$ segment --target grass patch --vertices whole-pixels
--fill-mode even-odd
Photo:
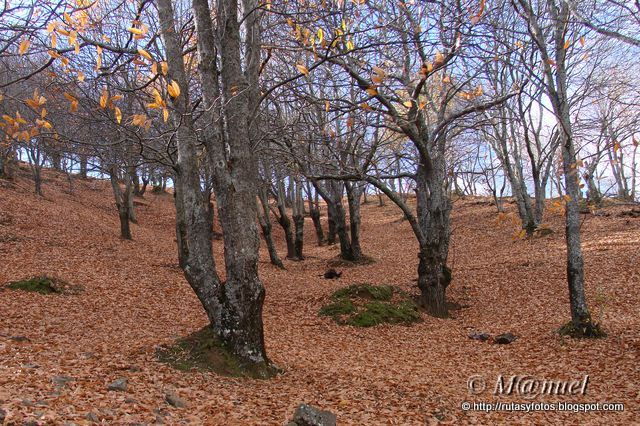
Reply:
[[[349,325],[357,327],[370,327],[385,323],[392,324],[409,324],[421,321],[417,306],[408,295],[394,287],[387,285],[357,284],[337,290],[331,295],[332,302],[322,307],[319,312],[319,316],[329,316],[340,325]]]
[[[11,282],[5,287],[14,290],[18,290],[32,292],[36,292],[44,295],[53,294],[79,294],[83,290],[81,286],[70,284],[60,278],[44,275],[17,281]]]
[[[209,325],[202,329],[195,332],[186,337],[179,339],[172,345],[164,345],[157,349],[156,354],[158,360],[180,371],[204,371],[213,372],[220,375],[234,377],[245,377],[266,379],[275,376],[279,371],[275,366],[260,364],[244,364],[224,346],[217,337]]]

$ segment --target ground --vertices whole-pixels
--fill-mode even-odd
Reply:
[[[318,311],[338,288],[355,283],[390,284],[416,294],[417,245],[398,208],[370,203],[362,208],[362,246],[376,263],[346,268],[341,279],[327,281],[320,276],[338,252],[335,246],[316,247],[311,219],[305,221],[305,262],[285,261],[286,271],[270,266],[265,249],[259,268],[267,290],[264,313],[267,354],[285,373],[270,380],[242,379],[175,370],[155,359],[156,348],[204,327],[207,319],[177,265],[172,196],[148,193],[138,206],[139,224],[132,227],[133,241],[120,241],[117,213],[107,182],[73,180],[73,190],[65,177],[45,172],[44,198],[35,197],[26,176],[11,184],[0,180],[0,284],[48,273],[85,288],[80,294],[45,295],[6,289],[0,291],[0,404],[10,425],[36,419],[38,424],[84,424],[100,419],[106,424],[151,424],[162,420],[167,424],[282,425],[302,401],[335,412],[341,425],[389,424],[420,425],[435,423],[468,424],[556,423],[569,424],[631,424],[638,420],[640,371],[638,367],[640,344],[638,333],[640,218],[617,217],[617,207],[584,217],[583,229],[588,301],[609,336],[601,340],[577,340],[559,337],[554,331],[570,319],[564,261],[565,257],[562,216],[551,212],[546,222],[555,233],[534,239],[514,239],[514,226],[510,220],[497,220],[495,208],[482,198],[455,200],[450,261],[454,276],[447,295],[455,306],[450,319],[438,319],[422,314],[423,321],[410,326],[392,325],[363,328],[337,325],[331,318],[318,316]],[[534,398],[492,395],[499,374],[558,380],[590,378],[586,395]],[[588,412],[486,413],[460,410],[462,402],[623,402],[624,413]],[[502,345],[470,339],[470,332],[511,333],[519,337],[513,344]],[[475,396],[468,389],[468,379],[476,374],[485,378],[488,390]],[[174,392],[189,404],[178,409],[164,402],[167,392]],[[110,391],[107,386],[119,378],[127,378],[127,391]],[[214,247],[219,266],[223,264],[221,244],[217,240]],[[279,228],[275,234],[281,253],[285,253]]]

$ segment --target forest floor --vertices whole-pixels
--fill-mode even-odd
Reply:
[[[328,281],[320,277],[339,250],[336,246],[316,247],[311,219],[305,221],[305,262],[286,261],[284,272],[271,266],[263,249],[260,271],[267,290],[264,313],[267,354],[285,373],[268,380],[229,378],[207,373],[178,371],[156,360],[156,348],[206,326],[206,317],[177,264],[172,195],[147,193],[137,209],[139,224],[132,227],[133,241],[120,241],[117,214],[108,182],[74,180],[72,193],[64,176],[45,171],[44,198],[34,197],[31,182],[23,177],[12,183],[0,180],[0,284],[46,273],[85,287],[78,295],[43,295],[6,289],[0,290],[0,409],[5,410],[8,424],[85,424],[98,420],[106,424],[217,424],[222,425],[285,424],[298,404],[306,402],[336,413],[340,425],[412,424],[632,424],[639,421],[640,290],[640,219],[618,216],[625,207],[607,208],[585,217],[582,225],[588,299],[593,313],[610,336],[600,340],[561,338],[555,331],[570,318],[566,279],[563,217],[549,212],[546,222],[555,233],[542,238],[514,239],[513,205],[507,204],[509,216],[502,222],[486,198],[468,198],[455,201],[450,261],[454,276],[447,298],[456,305],[449,319],[436,319],[423,314],[423,322],[408,326],[380,326],[369,328],[342,327],[317,312],[334,290],[353,283],[393,284],[416,294],[417,245],[406,220],[392,204],[380,208],[374,200],[362,208],[362,244],[364,252],[376,260],[373,264],[344,268],[342,278]],[[586,395],[542,396],[529,400],[513,395],[492,395],[500,374],[508,381],[514,375],[556,380],[589,379]],[[461,410],[462,402],[625,403],[624,412],[486,412]],[[503,345],[469,339],[473,331],[495,334],[510,332],[519,337],[514,343]],[[486,379],[487,390],[477,395],[469,394],[468,379],[476,374]],[[165,403],[166,392],[174,392],[188,402],[187,408],[175,408]],[[129,383],[125,392],[107,390],[109,383],[124,377]],[[218,266],[223,264],[221,242],[214,242]],[[276,240],[283,255],[283,236],[274,224]]]

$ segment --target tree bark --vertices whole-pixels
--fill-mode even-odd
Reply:
[[[260,202],[262,207],[262,213],[261,215],[259,207],[257,215],[263,233],[263,237],[266,243],[271,263],[281,269],[285,269],[283,264],[277,252],[272,235],[272,227],[270,217],[270,212],[268,204],[268,198],[266,188],[260,188],[258,193]]]
[[[433,316],[443,318],[448,317],[448,308],[446,302],[446,289],[451,281],[451,271],[447,265],[447,261],[450,233],[450,214],[451,206],[443,185],[445,178],[444,159],[442,155],[434,158],[433,167],[429,168],[419,164],[416,175],[416,191],[418,220],[424,239],[420,245],[418,273],[418,286],[421,292],[421,301],[424,308]]]
[[[109,170],[109,175],[119,217],[121,238],[125,240],[131,240],[132,238],[130,226],[130,219],[129,204],[128,199],[131,197],[126,195],[130,193],[130,186],[126,187],[124,193],[121,188],[118,177],[118,171],[116,166],[112,165]]]

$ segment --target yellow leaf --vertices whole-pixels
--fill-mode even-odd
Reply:
[[[153,62],[153,64],[151,66],[151,71],[153,74],[157,74],[158,72],[158,66],[157,62]]]
[[[380,84],[383,82],[383,77],[382,77],[378,75],[374,74],[371,79],[373,83]]]
[[[156,104],[157,103],[159,105],[163,105],[164,103],[164,102],[161,95],[158,90],[154,88],[153,91],[153,96]]]
[[[582,47],[586,46],[585,45],[585,37],[583,36],[581,37],[580,37],[579,41]]]
[[[386,74],[385,70],[379,67],[375,66],[373,68],[374,73],[383,78],[387,75]]]
[[[102,93],[99,100],[100,107],[104,109],[107,105],[108,97],[109,99],[108,93],[106,89],[103,89]]]
[[[143,30],[134,27],[130,27],[129,29],[128,27],[128,31],[136,35],[142,35],[144,34]]]
[[[366,93],[370,95],[371,96],[376,96],[378,93],[377,89],[374,87],[370,87],[366,89]]]
[[[570,44],[570,40],[566,40],[563,47],[565,51],[566,50],[570,47],[571,42]]]
[[[149,60],[149,61],[153,61],[153,59],[149,52],[141,48],[138,48],[137,51],[141,56]]]
[[[46,30],[49,34],[50,33],[54,32],[56,28],[57,24],[57,22],[51,22],[47,25]]]
[[[51,36],[51,47],[55,49],[56,47],[57,49],[57,35],[56,33],[52,33]]]
[[[328,112],[329,112],[330,108],[330,102],[327,100],[325,100],[325,111]]]
[[[114,113],[117,123],[121,123],[122,118],[122,114],[120,109],[117,107],[114,108]]]
[[[322,43],[324,39],[324,33],[322,29],[320,27],[317,31],[317,37],[319,42]]]
[[[307,67],[301,64],[297,64],[296,67],[298,70],[300,72],[305,75],[309,75],[309,71]]]
[[[123,96],[121,95],[116,95],[112,97],[111,96],[110,102],[114,102],[119,100],[123,98]]]
[[[77,78],[79,82],[83,82],[85,79],[84,73],[80,71],[78,71],[77,74]]]
[[[77,102],[77,99],[73,96],[67,92],[64,92],[63,95],[65,98],[71,102]]]
[[[443,65],[445,60],[444,56],[441,52],[437,52],[434,59],[434,63],[433,66],[436,67]]]
[[[69,25],[70,25],[74,24],[73,23],[71,16],[66,12],[65,11],[63,15],[65,20]]]
[[[167,62],[163,61],[160,65],[161,65],[161,70],[162,74],[166,76],[168,71],[168,66]]]
[[[29,41],[31,40],[25,39],[19,44],[19,48],[18,51],[20,55],[24,55],[28,50],[30,46],[31,42]]]
[[[137,125],[135,126],[143,127],[145,126],[147,122],[147,118],[145,115],[141,114],[137,114],[132,116],[132,124]]]
[[[410,100],[403,102],[403,105],[408,108],[411,108],[413,106],[413,102]]]
[[[616,152],[619,151],[621,147],[619,143],[617,142],[615,143],[614,144],[613,149],[614,153],[618,153]]]
[[[571,200],[572,198],[568,195],[564,195],[563,198],[566,202],[572,201]]]
[[[170,84],[168,84],[167,89],[167,90],[169,94],[172,98],[177,98],[180,94],[180,88],[178,84],[175,80],[172,80]]]
[[[70,112],[76,112],[78,108],[78,101],[76,100],[77,101],[72,101],[70,105]]]
[[[163,108],[163,116],[164,122],[168,122],[167,121],[169,117],[169,112],[167,108]]]

